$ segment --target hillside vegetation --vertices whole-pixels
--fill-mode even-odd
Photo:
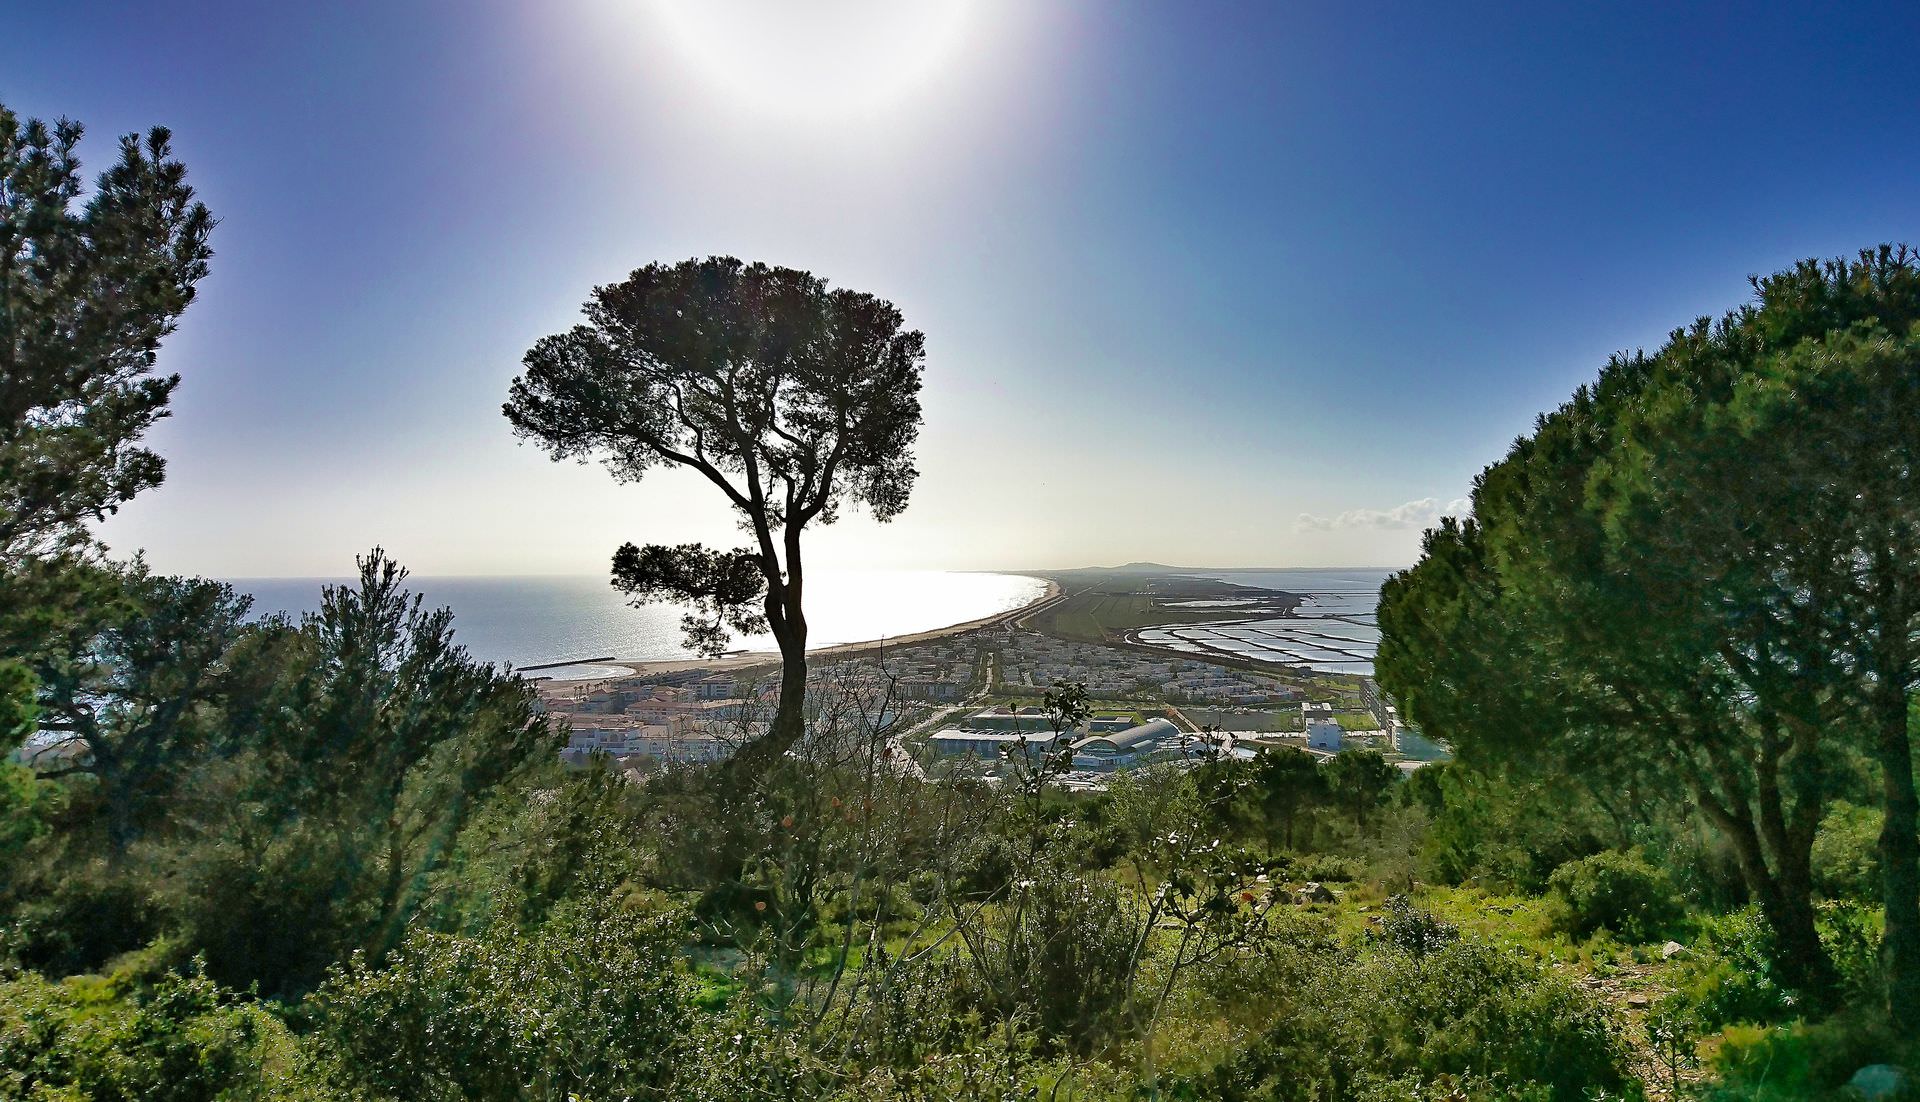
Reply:
[[[820,1099],[1550,1100],[1913,1097],[1917,1047],[1912,700],[1920,653],[1913,456],[1920,441],[1920,266],[1904,250],[1800,268],[1762,284],[1756,308],[1684,331],[1656,356],[1619,361],[1480,480],[1473,521],[1447,524],[1385,593],[1381,674],[1414,718],[1459,755],[1404,776],[1373,750],[1348,750],[1323,763],[1296,748],[1140,769],[1079,795],[1053,784],[1068,760],[1012,758],[990,779],[928,780],[897,758],[886,681],[816,682],[768,723],[777,753],[650,774],[561,768],[556,731],[523,681],[464,652],[450,612],[422,607],[401,567],[375,548],[311,616],[258,618],[229,586],[109,557],[89,525],[164,479],[164,461],[141,445],[175,383],[151,367],[208,267],[210,228],[162,131],[131,140],[82,204],[75,126],[46,127],[0,112],[0,275],[0,733],[13,756],[0,767],[0,1097],[36,1100]],[[722,628],[766,584],[750,554],[647,548],[625,564],[634,591],[703,587]],[[1147,609],[1110,592],[1053,621],[1104,636]],[[1085,690],[1069,684],[1043,697],[1056,732],[1089,714]],[[870,458],[905,486],[906,461],[877,451]]]

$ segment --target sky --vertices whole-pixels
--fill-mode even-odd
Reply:
[[[212,271],[160,361],[184,379],[152,443],[169,461],[167,481],[103,525],[103,539],[168,571],[225,577],[338,576],[375,543],[420,574],[598,574],[619,542],[738,542],[715,491],[687,476],[618,485],[600,467],[558,463],[515,441],[498,409],[529,345],[574,323],[590,290],[646,263],[723,253],[795,267],[893,301],[927,338],[925,410],[913,504],[889,525],[854,514],[809,537],[809,562],[830,566],[1019,569],[1154,561],[1193,566],[1402,566],[1417,557],[1421,529],[1463,506],[1474,476],[1617,351],[1656,346],[1673,327],[1744,302],[1747,276],[1920,233],[1920,99],[1912,80],[1920,5],[1433,4],[887,0],[464,0],[428,3],[65,3],[0,13],[0,102],[25,115],[83,121],[90,168],[104,167],[116,135],[163,123],[218,225]]]

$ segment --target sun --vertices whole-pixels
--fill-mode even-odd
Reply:
[[[842,121],[884,114],[920,98],[954,75],[969,44],[982,36],[993,5],[973,0],[658,0],[644,0],[640,26],[685,65],[690,75],[749,113],[792,121]]]

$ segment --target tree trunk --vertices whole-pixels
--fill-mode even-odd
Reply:
[[[1786,985],[1822,1004],[1835,992],[1837,977],[1831,961],[1818,938],[1809,877],[1810,854],[1773,854],[1774,861],[1770,867],[1767,851],[1745,800],[1737,802],[1738,814],[1718,796],[1697,788],[1694,795],[1705,816],[1725,833],[1734,847],[1742,878],[1752,898],[1757,901],[1774,940],[1776,959]]]
[[[1772,925],[1789,978],[1814,1007],[1829,1008],[1838,993],[1838,974],[1817,935],[1811,878],[1811,831],[1801,832],[1790,828],[1781,792],[1779,744],[1769,739],[1757,763],[1758,836],[1769,862],[1774,893],[1770,902],[1763,896],[1763,909]],[[1814,798],[1802,795],[1802,807]],[[1819,804],[1813,804],[1816,823]]]
[[[762,741],[771,757],[783,754],[797,744],[805,734],[805,697],[808,671],[804,633],[799,639],[782,643],[782,666],[780,694],[776,710],[767,736]]]
[[[1885,928],[1882,950],[1886,966],[1890,1017],[1897,1028],[1907,1032],[1920,1031],[1920,802],[1916,798],[1908,702],[1898,683],[1884,680],[1876,699],[1877,752],[1883,780],[1884,823],[1879,842],[1882,866]]]
[[[1838,986],[1838,977],[1831,960],[1818,936],[1810,889],[1806,877],[1777,877],[1767,894],[1760,896],[1762,912],[1774,934],[1783,979],[1812,1005],[1824,1008],[1830,1006]]]
[[[797,550],[789,543],[789,571],[784,579],[776,569],[770,569],[766,601],[768,625],[781,652],[782,664],[779,698],[767,733],[743,746],[732,761],[736,775],[748,779],[762,775],[804,737],[807,675],[807,626],[802,609]]]
[[[129,778],[117,752],[107,749],[105,740],[94,738],[87,742],[93,760],[92,771],[105,808],[106,832],[110,855],[116,860],[124,856],[135,835],[134,810]]]

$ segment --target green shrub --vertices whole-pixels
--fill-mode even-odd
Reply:
[[[1823,903],[1818,914],[1817,925],[1821,943],[1838,971],[1843,997],[1852,1005],[1877,1005],[1884,1000],[1886,978],[1882,953],[1883,915],[1879,908],[1855,901],[1843,900]]]
[[[1085,1054],[1108,1035],[1125,1009],[1137,919],[1122,889],[1104,877],[1073,872],[1057,859],[1043,858],[1028,877],[1014,884],[1012,898],[985,913],[986,922],[968,936],[970,970],[960,978],[964,999],[996,1018],[1012,1018],[1029,1024],[1050,1048]]]
[[[56,977],[97,971],[119,956],[139,949],[162,935],[162,917],[153,897],[153,884],[133,862],[115,863],[103,857],[86,855],[77,848],[57,855],[66,861],[38,866],[9,889],[24,896],[14,909],[4,939],[21,962]]]
[[[1177,1085],[1195,1099],[1297,1099],[1303,1102],[1359,1098],[1531,1098],[1575,1101],[1629,1088],[1626,1047],[1607,1012],[1595,999],[1533,958],[1479,941],[1421,936],[1419,952],[1402,949],[1385,937],[1363,952],[1292,942],[1277,950],[1293,958],[1266,971],[1296,977],[1278,997],[1273,1017],[1254,1043],[1212,1070]]]
[[[1728,1029],[1712,1052],[1712,1066],[1719,1080],[1700,1093],[1706,1102],[1785,1102],[1809,1099],[1856,1099],[1860,1096],[1844,1085],[1861,1066],[1884,1063],[1913,1067],[1920,1063],[1920,1039],[1896,1036],[1878,1016],[1844,1012],[1817,1024],[1798,1021],[1782,1026],[1741,1026]],[[1910,1088],[1897,1097],[1904,1101],[1920,1097],[1920,1091]]]
[[[1291,857],[1284,871],[1289,878],[1305,881],[1316,881],[1334,883],[1347,883],[1358,879],[1359,871],[1355,862],[1347,858],[1330,854],[1305,854]]]
[[[1667,873],[1632,852],[1604,851],[1560,865],[1549,878],[1549,889],[1557,904],[1557,923],[1568,932],[1583,937],[1604,929],[1631,941],[1648,941],[1666,934],[1684,915],[1684,906]]]
[[[324,1096],[294,1083],[300,1066],[295,1041],[279,1022],[256,1005],[236,1002],[197,970],[184,973],[164,972],[156,976],[79,977],[56,983],[30,973],[0,980],[0,1097],[45,1102],[207,1102],[234,1099],[317,1099]]]
[[[1406,896],[1394,896],[1388,900],[1379,935],[1400,950],[1422,958],[1457,941],[1460,936],[1457,927],[1443,921],[1430,912],[1416,906]]]
[[[1780,1021],[1794,1011],[1794,996],[1774,978],[1770,932],[1757,907],[1703,918],[1691,952],[1680,960],[1673,977],[1675,988],[1702,1027],[1711,1031],[1734,1023],[1767,1023]]]
[[[1811,872],[1816,892],[1828,899],[1877,900],[1880,883],[1878,842],[1883,816],[1877,808],[1835,801],[1818,828],[1811,850]]]
[[[1732,912],[1701,917],[1691,953],[1679,961],[1673,976],[1675,988],[1688,1002],[1696,1018],[1710,1030],[1733,1024],[1772,1024],[1784,1022],[1802,1011],[1794,995],[1775,978],[1771,932],[1756,906]],[[1852,901],[1822,903],[1816,920],[1820,940],[1840,979],[1840,993],[1848,1005],[1879,1006],[1885,997],[1883,965],[1880,957],[1881,919],[1878,909]]]
[[[415,932],[382,968],[357,958],[313,996],[321,1043],[335,1082],[356,1092],[403,1099],[620,1097],[657,1096],[669,1082],[693,1018],[691,986],[676,963],[677,929],[616,914],[569,913],[531,932],[501,927],[478,937]]]

